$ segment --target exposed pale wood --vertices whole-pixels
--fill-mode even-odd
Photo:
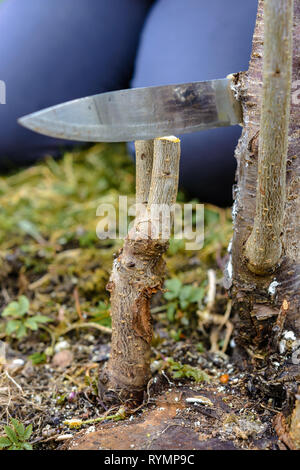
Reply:
[[[148,204],[148,199],[151,181],[152,167],[153,163],[154,141],[152,140],[141,140],[135,142],[136,158],[136,204]]]
[[[177,195],[179,171],[180,145],[180,140],[172,136],[155,139],[154,144],[154,158],[151,183],[149,195],[149,205],[156,204],[166,204],[171,205],[175,203]]]

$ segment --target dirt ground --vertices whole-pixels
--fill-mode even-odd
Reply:
[[[184,385],[180,386],[170,385],[165,391],[151,399],[149,404],[140,412],[124,421],[96,426],[91,426],[74,437],[64,448],[71,450],[115,450],[119,449],[146,450],[259,450],[267,450],[276,449],[277,438],[271,430],[271,420],[272,412],[249,398],[245,392],[240,389],[240,378],[236,376],[237,382],[235,387],[212,385],[208,386]]]
[[[166,366],[153,373],[143,405],[137,411],[125,407],[120,414],[120,409],[105,410],[96,394],[95,385],[99,366],[103,365],[109,355],[109,342],[97,343],[91,333],[80,335],[72,334],[65,358],[70,363],[34,365],[29,361],[21,366],[21,356],[12,355],[10,364],[1,375],[0,394],[2,405],[2,420],[9,413],[26,424],[32,423],[35,431],[32,441],[36,449],[124,449],[186,449],[278,449],[281,445],[272,425],[274,417],[281,411],[272,402],[267,403],[252,390],[251,386],[253,377],[246,371],[242,372],[223,354],[213,353],[198,354],[196,346],[190,340],[177,342],[166,340],[160,350],[175,360],[201,369],[209,380],[198,383],[186,378],[176,379]],[[158,367],[159,360],[153,359],[152,368]],[[156,358],[164,354],[155,350]],[[89,360],[92,354],[94,362]]]

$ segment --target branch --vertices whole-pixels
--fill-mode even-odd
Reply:
[[[264,0],[264,53],[263,76],[263,91],[260,128],[258,164],[258,175],[256,197],[256,212],[252,232],[245,245],[245,254],[248,260],[248,268],[257,275],[264,275],[273,271],[277,266],[282,256],[282,247],[281,236],[283,229],[284,214],[286,195],[286,169],[288,142],[288,133],[290,108],[292,57],[293,0]]]

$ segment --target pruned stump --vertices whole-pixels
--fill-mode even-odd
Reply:
[[[153,331],[150,309],[150,302],[152,295],[161,289],[164,281],[165,262],[162,258],[168,247],[168,238],[165,233],[166,224],[171,222],[171,207],[176,202],[178,183],[180,151],[180,140],[174,137],[163,137],[150,142],[136,142],[137,164],[137,213],[135,221],[125,240],[124,245],[114,262],[111,276],[107,287],[111,295],[112,336],[110,358],[99,379],[99,392],[101,399],[105,402],[126,402],[136,404],[142,401],[143,395],[151,375],[150,370],[150,363],[151,343]]]

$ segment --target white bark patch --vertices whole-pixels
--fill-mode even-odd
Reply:
[[[284,354],[286,349],[286,342],[285,340],[281,340],[279,343],[279,350],[280,354]]]
[[[279,285],[279,281],[278,283],[275,279],[274,281],[270,283],[268,290],[268,293],[273,296],[275,295],[277,286]]]
[[[232,259],[231,254],[228,262],[224,271],[224,275],[223,284],[225,289],[229,289],[231,287],[232,283],[233,268],[232,263]]]
[[[286,340],[290,340],[295,341],[296,339],[296,337],[293,331],[284,331],[283,336]]]

